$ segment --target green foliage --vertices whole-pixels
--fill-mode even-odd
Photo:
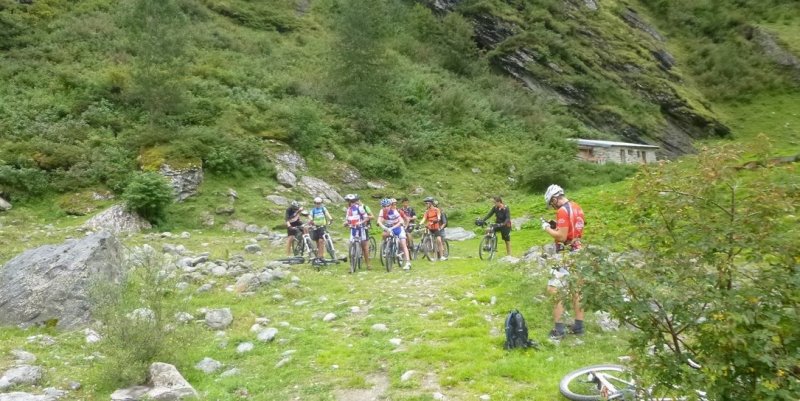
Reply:
[[[49,183],[45,173],[37,168],[23,167],[16,167],[0,163],[0,192],[11,198],[41,195],[50,189]]]
[[[617,318],[639,329],[631,336],[631,347],[636,356],[634,363],[639,373],[669,394],[692,394],[692,389],[703,388],[715,400],[757,399],[762,400],[794,400],[800,392],[798,370],[800,331],[796,322],[796,307],[800,301],[797,243],[800,239],[796,215],[800,199],[800,181],[793,167],[767,167],[750,172],[739,170],[743,149],[731,145],[701,152],[697,157],[677,163],[645,168],[632,184],[628,207],[632,210],[635,229],[622,233],[616,241],[627,245],[626,254],[613,256],[600,249],[590,250],[580,263],[586,304],[611,312]],[[688,357],[704,366],[699,372],[686,367]]]
[[[130,181],[126,187],[122,197],[125,202],[128,209],[135,212],[152,223],[158,223],[164,219],[167,206],[173,201],[173,196],[172,189],[163,176],[153,172],[146,172],[135,175]]]
[[[373,146],[362,146],[352,152],[348,161],[359,169],[365,176],[384,178],[389,177],[396,179],[403,177],[407,167],[396,149],[383,145],[375,145]]]
[[[174,280],[167,279],[162,273],[169,263],[164,257],[150,247],[146,246],[134,250],[126,266],[126,274],[120,283],[95,283],[92,293],[95,307],[92,314],[103,323],[101,349],[104,357],[101,362],[104,379],[102,385],[111,389],[136,383],[142,383],[146,381],[149,365],[154,362],[174,363],[180,346],[185,343],[186,338],[180,329],[176,330],[173,322],[180,303],[174,299]]]

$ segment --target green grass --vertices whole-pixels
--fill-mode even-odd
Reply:
[[[757,136],[761,134],[767,135],[771,140],[775,153],[782,155],[797,154],[800,150],[800,111],[797,106],[800,101],[800,96],[794,93],[766,95],[756,96],[746,103],[720,105],[716,108],[724,116],[724,120],[732,129],[734,133],[734,139],[754,143],[759,140]]]

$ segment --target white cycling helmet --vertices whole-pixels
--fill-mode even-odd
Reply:
[[[548,187],[544,196],[544,199],[547,207],[549,208],[552,200],[555,197],[564,195],[564,190],[559,185],[553,184]]]
[[[315,197],[313,201],[314,201],[315,204],[321,204],[323,201],[321,197]]]

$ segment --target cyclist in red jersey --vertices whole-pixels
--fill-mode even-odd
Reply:
[[[569,252],[577,252],[582,248],[581,240],[585,223],[584,213],[578,204],[565,197],[563,188],[557,185],[551,185],[547,190],[544,197],[546,205],[550,208],[556,209],[556,223],[554,229],[549,222],[542,222],[542,229],[554,239],[557,251],[569,250]],[[583,326],[584,312],[580,304],[580,291],[575,291],[572,298],[575,317],[575,323],[568,329],[571,334],[582,334],[584,330]],[[559,299],[553,309],[554,328],[550,333],[550,337],[554,339],[562,338],[566,333],[564,323],[560,321],[564,311],[564,305]],[[547,293],[554,294],[566,284],[565,276],[569,274],[567,268],[563,266],[553,270],[554,278],[548,281]]]

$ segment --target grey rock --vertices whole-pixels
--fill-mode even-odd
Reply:
[[[24,365],[20,365],[7,370],[0,378],[0,392],[14,386],[21,385],[37,385],[42,378],[43,372],[43,368],[39,366]]]
[[[260,341],[264,342],[268,342],[273,341],[278,332],[279,331],[275,328],[267,328],[262,331],[258,333],[257,338]]]
[[[156,318],[154,311],[148,308],[139,308],[132,311],[131,313],[127,314],[127,317],[133,321],[136,321],[144,323],[151,323],[155,322]]]
[[[228,205],[226,206],[221,206],[216,208],[215,210],[215,214],[220,215],[224,215],[229,216],[234,214],[236,209],[232,206]]]
[[[773,34],[760,27],[753,27],[751,34],[752,40],[760,47],[762,51],[770,60],[779,65],[793,70],[797,79],[800,79],[800,58],[778,42]]]
[[[312,196],[319,196],[335,203],[345,202],[343,198],[331,185],[320,179],[309,176],[303,176],[297,186],[302,189]]]
[[[622,18],[627,24],[648,34],[655,39],[661,42],[665,42],[665,38],[651,25],[644,20],[634,9],[630,8],[626,8],[622,14]]]
[[[596,0],[584,0],[584,3],[587,8],[592,11],[597,11],[598,9],[598,5]]]
[[[198,394],[194,388],[185,380],[173,365],[157,362],[151,365],[149,371],[149,381],[148,386],[136,386],[126,389],[117,390],[111,396],[111,401],[136,401],[145,399],[156,401],[171,401],[180,400],[186,398],[197,398]]]
[[[215,218],[214,215],[207,211],[203,211],[205,212],[202,212],[200,217],[201,219],[201,223],[206,226],[214,226],[215,222]]]
[[[249,292],[253,291],[257,289],[260,283],[259,278],[255,274],[247,273],[240,276],[236,283],[234,287],[234,291],[238,293]]]
[[[167,164],[163,164],[159,170],[160,174],[166,177],[170,182],[177,201],[181,202],[187,198],[196,194],[199,187],[203,180],[203,169],[199,166],[194,166],[183,169],[175,169]]]
[[[605,332],[610,332],[619,330],[620,325],[619,321],[613,319],[608,312],[602,311],[595,311],[595,317],[596,323],[600,326],[601,330]]]
[[[260,246],[256,244],[247,244],[249,245],[245,246],[245,251],[249,253],[257,253],[262,251],[260,250],[262,250]]]
[[[228,274],[227,269],[223,266],[214,266],[211,270],[211,274],[216,277],[222,277],[227,275]]]
[[[401,375],[401,382],[405,382],[411,379],[416,372],[414,370],[410,370],[405,372]]]
[[[28,393],[20,392],[12,392],[10,393],[0,393],[0,401],[53,401],[57,399],[57,398],[44,394],[40,395],[36,395]]]
[[[188,232],[183,232],[180,234],[180,238],[183,239],[187,239],[191,238],[191,234]]]
[[[337,317],[337,315],[333,313],[328,313],[322,318],[323,322],[329,322],[336,319]]]
[[[502,263],[516,264],[520,262],[520,258],[514,257],[510,255],[508,255],[498,260]]]
[[[250,224],[245,227],[245,232],[255,234],[260,234],[264,232],[264,229],[254,224]]]
[[[451,241],[463,241],[471,239],[476,237],[476,234],[472,231],[467,230],[461,227],[447,227],[445,230],[446,234],[446,238]]]
[[[472,173],[476,174],[480,174],[481,173],[481,169],[476,167],[471,169]]]
[[[91,329],[88,328],[84,330],[85,339],[86,343],[91,344],[97,343],[97,342],[101,341],[102,337],[95,331]]]
[[[514,230],[520,230],[523,225],[531,220],[530,216],[526,215],[521,217],[516,218],[512,218],[512,225],[514,228]]]
[[[10,350],[10,354],[14,357],[17,364],[28,364],[32,363],[36,361],[36,356],[29,352],[22,350],[18,349]]]
[[[229,369],[220,374],[220,377],[227,377],[234,376],[240,374],[240,370],[237,368],[232,368],[230,369]]]
[[[43,395],[49,397],[53,399],[57,399],[67,394],[67,392],[63,390],[57,389],[53,387],[49,387],[44,389],[43,390]]]
[[[244,232],[246,229],[248,224],[242,221],[238,220],[231,220],[223,226],[223,230],[229,231],[233,231]]]
[[[57,327],[61,329],[76,328],[91,322],[91,307],[89,289],[97,281],[109,283],[119,282],[123,274],[122,247],[113,235],[104,232],[87,236],[79,240],[70,240],[60,245],[47,245],[23,252],[0,268],[0,325],[29,325],[57,318]]]
[[[202,293],[210,291],[213,287],[213,284],[207,283],[202,285],[195,291],[198,293]]]
[[[280,368],[284,366],[289,363],[292,359],[292,358],[290,355],[289,357],[285,357],[281,359],[277,364],[276,362],[275,368]]]
[[[69,389],[73,391],[75,391],[79,390],[82,386],[80,382],[74,381],[69,381],[67,384]]]
[[[194,320],[194,316],[186,312],[179,312],[175,314],[175,320],[180,323],[188,323]]]
[[[275,163],[284,167],[290,171],[294,173],[298,173],[305,172],[307,169],[306,161],[300,154],[292,150],[288,150],[280,153],[275,156]]]
[[[240,354],[246,353],[251,351],[255,348],[254,347],[253,343],[249,342],[246,342],[239,344],[236,349],[236,352]]]
[[[295,187],[297,183],[297,179],[296,175],[287,169],[279,165],[276,165],[276,178],[279,183],[285,186],[290,188]]]
[[[7,201],[1,197],[0,198],[0,211],[6,211],[12,209],[12,204]]]
[[[211,374],[222,368],[222,363],[211,358],[206,357],[196,364],[195,368],[202,371],[207,374]]]
[[[233,316],[229,308],[224,308],[220,309],[212,309],[208,310],[205,316],[205,322],[207,326],[213,329],[218,330],[222,330],[226,328],[231,324],[233,320]]]
[[[177,282],[175,288],[179,291],[184,291],[189,288],[189,283],[185,282]]]
[[[137,233],[152,228],[151,224],[146,220],[134,213],[128,211],[124,205],[117,204],[94,216],[84,223],[82,227],[89,230],[96,231],[107,231],[113,234],[120,234]]]
[[[385,324],[377,323],[379,324],[375,324],[370,328],[374,331],[381,332],[385,332],[389,330]]]
[[[367,181],[367,187],[371,189],[381,189],[385,188],[386,184],[382,182]]]

